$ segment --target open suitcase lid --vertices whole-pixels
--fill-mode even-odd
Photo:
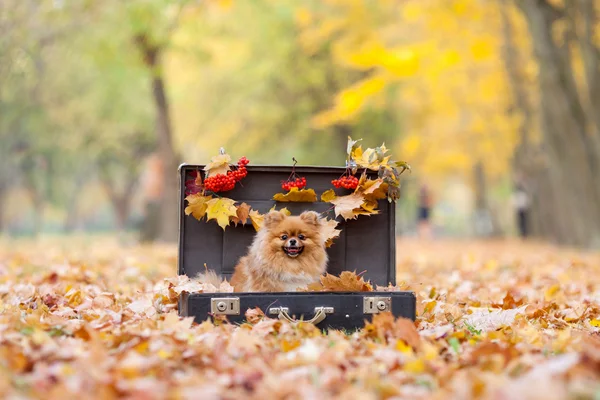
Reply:
[[[224,230],[214,221],[198,221],[192,215],[186,216],[184,211],[186,206],[185,181],[193,178],[190,172],[201,171],[204,178],[203,166],[182,164],[179,169],[180,178],[179,191],[179,241],[178,270],[180,275],[194,276],[205,271],[205,267],[216,272],[229,280],[238,261],[246,252],[253,239],[256,232],[249,220],[246,224],[230,225]],[[329,256],[328,273],[338,275],[344,270],[360,272],[365,271],[364,278],[378,285],[395,284],[395,204],[384,199],[379,201],[379,214],[370,216],[360,216],[355,220],[344,221],[341,217],[336,218],[340,221],[337,229],[341,229],[341,234],[327,250]],[[292,166],[263,166],[247,165],[248,175],[232,190],[226,193],[226,197],[233,199],[238,204],[244,202],[262,214],[267,213],[274,205],[278,209],[285,207],[295,216],[306,210],[313,210],[320,213],[327,212],[330,219],[335,217],[331,203],[320,202],[320,194],[329,189],[334,189],[337,195],[349,194],[349,190],[333,188],[331,181],[341,176],[346,171],[344,167],[295,166],[296,173],[307,178],[307,188],[313,188],[317,194],[318,201],[313,203],[279,202],[272,200],[273,195],[282,192],[281,181],[287,180],[292,170]]]

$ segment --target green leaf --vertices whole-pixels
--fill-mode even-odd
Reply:
[[[448,341],[449,344],[452,348],[456,354],[458,354],[460,350],[460,345],[458,339],[455,337],[451,337]]]

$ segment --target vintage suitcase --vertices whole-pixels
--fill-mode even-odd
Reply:
[[[413,292],[296,292],[274,293],[211,293],[183,294],[179,301],[179,313],[184,316],[194,316],[196,321],[200,322],[216,315],[226,315],[229,322],[243,323],[245,311],[249,308],[259,307],[266,315],[292,321],[301,320],[310,321],[321,328],[352,329],[360,327],[376,313],[389,310],[396,316],[415,319],[416,300]],[[380,200],[379,205],[379,214],[348,221],[338,218],[341,234],[327,250],[329,256],[328,273],[338,275],[344,270],[360,272],[366,271],[363,276],[373,284],[385,286],[395,283],[395,206],[386,200]],[[179,244],[178,265],[179,273],[192,277],[205,270],[205,265],[229,280],[238,259],[245,254],[256,232],[249,221],[246,225],[230,226],[223,231],[215,222],[198,221],[191,216],[185,216],[185,181],[192,178],[191,171],[202,170],[203,166],[183,164],[180,168],[179,219]],[[329,218],[335,217],[330,204],[318,201],[313,203],[299,203],[295,202],[279,203],[271,199],[274,194],[282,192],[280,182],[288,178],[292,170],[292,166],[256,166],[248,165],[248,176],[226,196],[240,202],[245,202],[261,213],[266,213],[277,203],[277,209],[287,207],[295,216],[306,210],[313,210],[321,213],[329,211]],[[332,189],[331,181],[344,173],[345,167],[296,167],[294,171],[307,178],[307,187],[315,190],[318,196],[326,190]],[[334,189],[338,195],[348,194],[346,189]]]

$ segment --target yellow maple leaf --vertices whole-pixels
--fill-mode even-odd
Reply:
[[[229,225],[230,221],[230,217],[237,217],[237,209],[234,204],[235,202],[234,200],[226,198],[215,198],[208,201],[207,206],[207,220],[215,219],[220,227],[224,230]]]
[[[212,196],[203,196],[198,193],[197,194],[193,194],[186,197],[186,201],[189,202],[184,211],[186,215],[192,214],[194,218],[198,220],[202,219],[206,213],[208,201],[212,199]]]
[[[233,222],[236,226],[240,221],[243,225],[244,224],[246,223],[249,216],[250,208],[249,204],[243,203],[238,206],[237,205],[236,215],[235,217],[231,217],[231,222]]]
[[[354,211],[355,209],[360,208],[365,198],[359,193],[352,193],[352,194],[344,196],[337,197],[330,201],[335,207],[335,212],[336,216],[341,215],[345,220],[357,218],[356,217],[357,214]]]
[[[229,163],[231,162],[231,157],[227,154],[221,154],[212,158],[210,163],[207,164],[204,169],[207,173],[207,177],[213,176],[219,174],[226,174],[230,169]]]
[[[281,202],[313,202],[317,201],[317,197],[315,191],[312,189],[304,189],[300,190],[294,187],[286,194],[278,193],[273,196],[273,200]]]
[[[321,197],[321,201],[324,202],[329,202],[337,197],[334,190],[332,189],[330,189],[322,193]]]
[[[593,319],[589,321],[590,325],[594,327],[600,327],[600,320],[596,319]]]
[[[334,229],[338,226],[338,221],[334,220],[328,220],[325,224],[322,229],[322,234],[325,240],[326,247],[330,247],[333,243],[333,239],[338,238],[342,230]]]
[[[249,213],[249,217],[255,230],[257,231],[263,226],[264,220],[264,215],[260,214],[258,211],[253,209]]]

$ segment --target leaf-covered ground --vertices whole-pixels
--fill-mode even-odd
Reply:
[[[393,398],[592,399],[600,397],[600,255],[569,252],[547,246],[515,243],[447,242],[423,243],[403,240],[398,243],[398,279],[418,294],[418,319],[416,324],[382,315],[356,333],[334,331],[324,334],[310,325],[293,326],[249,312],[252,324],[242,326],[199,324],[177,318],[175,296],[181,285],[175,276],[176,248],[125,246],[112,241],[90,238],[0,243],[0,396],[4,398],[103,398],[124,397],[132,399],[174,398],[325,399],[329,398],[360,399]]]

